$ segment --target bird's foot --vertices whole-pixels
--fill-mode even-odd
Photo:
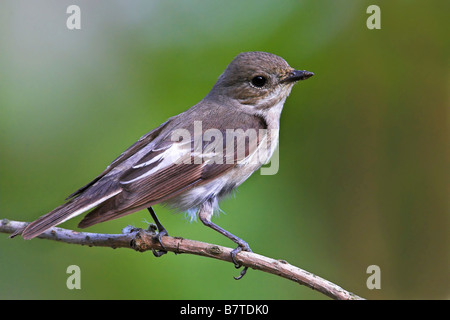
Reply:
[[[236,257],[239,252],[243,251],[252,252],[252,251],[249,246],[246,242],[240,239],[239,246],[233,250],[232,250],[231,254],[231,258],[234,264],[237,269],[241,267],[242,266],[241,264],[237,262]],[[238,277],[234,277],[235,280],[240,280],[246,273],[248,269],[249,268],[245,266]]]
[[[154,224],[150,224],[149,226],[149,230],[155,232],[157,229],[158,231],[158,232],[153,238],[158,241],[158,242],[162,249],[160,250],[156,250],[152,248],[152,251],[155,257],[160,257],[168,252],[162,242],[162,240],[161,242],[163,236],[167,236],[169,235],[166,229],[164,228],[158,229]]]

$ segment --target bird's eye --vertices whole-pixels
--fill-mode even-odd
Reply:
[[[252,85],[254,85],[256,87],[260,88],[264,86],[266,84],[267,80],[264,76],[255,76],[251,81]]]

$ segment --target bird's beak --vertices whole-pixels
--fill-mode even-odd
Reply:
[[[305,80],[313,76],[314,74],[314,73],[304,70],[293,70],[281,81],[284,82],[295,82],[301,80]]]

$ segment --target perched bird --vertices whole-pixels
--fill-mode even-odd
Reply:
[[[268,163],[278,142],[279,123],[283,105],[296,81],[308,79],[314,73],[292,69],[282,57],[264,52],[244,52],[235,57],[222,74],[206,97],[186,111],[173,117],[158,127],[143,136],[117,158],[95,179],[69,196],[67,202],[29,224],[22,232],[23,239],[32,239],[50,228],[92,209],[78,225],[82,229],[98,223],[118,218],[143,209],[148,209],[158,228],[158,239],[162,247],[161,238],[168,234],[151,207],[161,203],[182,212],[187,212],[193,217],[199,217],[203,224],[219,232],[239,245],[230,253],[236,267],[240,267],[235,259],[240,250],[252,251],[247,243],[211,221],[212,215],[218,208],[218,202],[240,185],[263,164]],[[154,251],[155,256],[165,254],[166,250]],[[237,280],[247,272],[245,267]]]

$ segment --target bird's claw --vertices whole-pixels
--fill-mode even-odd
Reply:
[[[231,256],[232,262],[233,262],[236,269],[237,269],[243,266],[236,260],[236,258],[237,254],[242,251],[252,252],[252,251],[249,246],[246,242],[242,242],[244,243],[239,244],[239,246],[233,250],[232,249]],[[234,277],[235,280],[240,280],[246,273],[249,267],[245,266],[238,277]]]
[[[156,239],[160,245],[162,249],[160,250],[156,250],[152,248],[152,251],[155,257],[160,257],[168,252],[163,244],[161,240],[163,236],[168,236],[168,233],[166,229],[161,229],[154,237],[155,241]]]

